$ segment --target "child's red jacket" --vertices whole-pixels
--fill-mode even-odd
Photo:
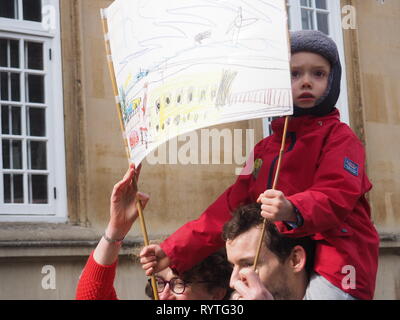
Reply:
[[[291,119],[277,187],[299,210],[304,220],[302,227],[291,230],[282,222],[277,222],[278,229],[283,233],[295,236],[311,236],[316,242],[315,271],[339,288],[355,297],[362,299],[373,299],[378,262],[379,237],[371,221],[370,208],[365,196],[372,186],[366,174],[365,165],[365,151],[363,145],[349,127],[340,121],[339,111],[335,111],[325,117],[304,116]],[[179,229],[160,245],[172,262],[171,267],[180,273],[187,270],[220,247],[225,246],[221,236],[223,224],[231,218],[231,212],[241,205],[256,201],[259,195],[272,187],[283,132],[284,118],[278,118],[272,122],[273,135],[264,139],[254,147],[254,162],[262,165],[257,171],[257,164],[251,174],[239,176],[236,182],[221,195],[198,219],[188,223]]]

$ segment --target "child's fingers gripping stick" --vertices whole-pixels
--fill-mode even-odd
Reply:
[[[262,203],[268,199],[275,199],[282,196],[284,194],[280,191],[271,189],[269,189],[264,192],[265,193],[260,194],[257,200],[257,203]]]
[[[151,246],[147,246],[142,249],[142,250],[140,254],[140,262],[142,265],[142,269],[145,270],[146,274],[148,276],[153,274],[154,268],[157,264],[157,259],[156,257],[154,248]]]
[[[151,274],[154,272],[158,272],[168,267],[170,262],[168,258],[165,253],[159,245],[150,245],[143,248],[140,254],[140,261],[142,264],[142,268],[146,270],[147,275]]]
[[[143,263],[147,263],[150,261],[156,260],[155,247],[155,245],[148,245],[143,248],[140,253],[140,261],[143,265]]]

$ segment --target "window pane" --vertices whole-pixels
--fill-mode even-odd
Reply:
[[[12,134],[15,135],[20,135],[22,134],[21,125],[21,111],[20,107],[12,107]]]
[[[9,40],[10,48],[10,63],[11,61],[10,67],[15,68],[19,68],[19,41],[17,40]]]
[[[4,134],[10,134],[10,130],[9,111],[9,106],[3,105],[1,107],[1,124],[2,128],[1,133]]]
[[[22,169],[22,143],[21,141],[13,140],[2,140],[2,148],[3,164],[3,168],[6,169]],[[10,153],[10,149],[11,147],[11,151]]]
[[[42,17],[41,10],[42,12],[41,4],[41,0],[23,0],[23,19],[25,20],[41,22],[42,21]]]
[[[23,175],[13,175],[13,183],[14,199],[13,203],[22,203],[24,202],[23,195],[24,195],[23,188]]]
[[[8,140],[2,140],[2,151],[3,169],[11,169],[10,158],[10,141]]]
[[[43,70],[43,43],[27,42],[25,43],[26,53],[26,68],[29,69]]]
[[[0,75],[0,90],[1,100],[9,100],[9,90],[8,73],[6,72],[1,72]]]
[[[11,73],[11,100],[14,101],[20,101],[20,74],[16,73]]]
[[[321,13],[317,13],[317,17],[318,29],[319,30],[324,33],[328,35],[329,35],[328,15],[329,14]]]
[[[15,19],[17,18],[16,12],[17,6],[17,1],[15,0],[1,0],[0,11],[0,17]]]
[[[11,85],[11,100],[14,101],[20,101],[20,75],[17,73],[13,73],[1,72],[0,79],[0,84],[1,100],[9,100],[10,98],[9,94],[10,88],[10,83]]]
[[[30,164],[29,168],[35,170],[46,170],[47,168],[47,162],[46,158],[47,154],[46,149],[46,142],[40,141],[30,141],[29,144],[28,148],[30,155]]]
[[[29,74],[27,77],[27,82],[28,100],[29,102],[38,103],[44,103],[44,76],[39,75],[35,75]]]
[[[11,203],[11,176],[8,174],[4,174],[3,176],[3,180],[4,194],[3,192],[4,198],[4,203]]]
[[[0,66],[3,67],[8,67],[8,42],[6,39],[0,38]]]
[[[302,21],[302,28],[305,30],[312,30],[314,29],[313,18],[313,11],[305,9],[301,9]]]
[[[41,108],[29,108],[28,115],[28,134],[31,136],[46,136],[46,125],[45,120],[46,110]]]
[[[3,183],[4,187],[4,202],[7,203],[22,203],[24,202],[23,195],[23,175],[19,174],[12,175],[8,174],[4,174],[6,175],[3,175],[4,181]]]
[[[30,203],[37,204],[43,204],[48,203],[48,197],[47,176],[45,175],[31,175],[30,178],[30,188],[31,192],[30,197]]]
[[[310,0],[301,0],[301,6],[308,7],[312,7],[312,1]]]
[[[326,0],[316,0],[316,8],[321,9],[327,9],[327,5]]]
[[[2,38],[0,40],[0,66],[2,67],[6,67],[19,68],[19,41],[17,40],[10,40]]]
[[[22,169],[22,141],[13,140],[12,143],[12,169]]]

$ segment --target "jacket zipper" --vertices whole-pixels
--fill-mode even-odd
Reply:
[[[272,187],[273,179],[273,175],[276,163],[279,157],[279,154],[272,160],[269,172],[268,180],[267,185],[267,190],[271,189]],[[290,151],[292,151],[296,143],[296,132],[291,132],[287,133],[289,134],[291,139],[291,143],[288,149],[288,150],[285,151],[284,154]]]

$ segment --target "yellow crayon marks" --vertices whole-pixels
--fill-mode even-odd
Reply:
[[[195,126],[202,122],[215,118],[218,114],[218,110],[215,108],[215,104],[221,79],[222,71],[214,71],[212,72],[206,72],[177,77],[166,81],[166,82],[153,90],[149,96],[149,105],[154,107],[151,116],[152,120],[152,124],[155,124],[155,130],[156,134],[166,130],[173,132],[179,132],[179,128],[190,125]]]

